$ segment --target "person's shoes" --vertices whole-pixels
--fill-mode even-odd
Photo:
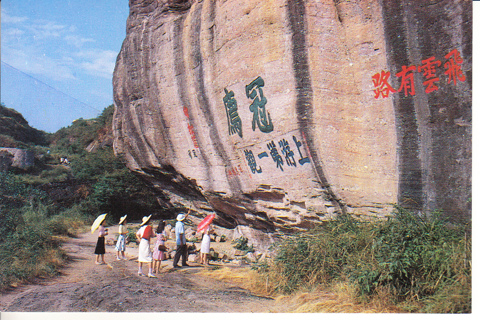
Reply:
[[[176,265],[174,265],[173,268],[182,268],[180,266]]]
[[[145,274],[141,272],[138,272],[138,275],[141,276],[145,276]]]
[[[123,260],[119,257],[117,257],[116,260]]]
[[[182,264],[182,267],[189,267],[191,265],[186,264]]]
[[[150,278],[157,278],[153,273],[149,273],[148,276]]]

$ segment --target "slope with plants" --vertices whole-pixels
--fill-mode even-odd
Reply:
[[[152,191],[114,156],[111,144],[105,138],[110,130],[113,106],[106,108],[98,118],[89,120],[79,119],[67,128],[63,128],[54,134],[47,134],[29,127],[28,124],[18,112],[2,106],[2,119],[15,119],[17,124],[2,131],[2,141],[9,141],[13,147],[22,147],[33,151],[35,155],[35,166],[27,170],[2,172],[0,179],[0,226],[0,290],[35,277],[56,274],[65,257],[61,249],[62,238],[73,235],[91,222],[99,213],[108,212],[110,221],[116,221],[118,217],[128,214],[130,219],[141,218],[143,215],[162,212]],[[87,152],[86,148],[100,137],[105,140],[95,151]],[[68,163],[60,163],[60,158],[68,158]],[[20,125],[27,129],[22,131],[25,135],[20,134]]]
[[[48,144],[48,134],[40,130],[31,127],[21,114],[15,110],[7,107],[2,103],[0,106],[0,147],[13,148],[23,148],[34,145],[40,145],[44,146]]]

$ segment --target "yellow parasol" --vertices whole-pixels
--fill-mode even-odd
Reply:
[[[92,223],[91,230],[92,235],[93,233],[101,224],[104,220],[107,214],[108,213],[104,213],[97,217],[93,224]]]

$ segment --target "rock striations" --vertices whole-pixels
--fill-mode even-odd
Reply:
[[[129,168],[142,175],[160,192],[159,201],[169,207],[194,203],[197,213],[216,211],[219,225],[229,228],[251,228],[263,231],[306,229],[335,214],[386,215],[394,202],[418,210],[442,210],[454,217],[470,216],[471,179],[472,3],[464,0],[351,0],[276,0],[131,0],[126,39],[118,56],[113,80],[115,107],[113,127],[115,153],[125,159]]]

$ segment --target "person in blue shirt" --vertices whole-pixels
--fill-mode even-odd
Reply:
[[[187,261],[188,252],[186,243],[185,232],[184,221],[188,216],[190,212],[190,208],[187,214],[181,213],[177,217],[177,221],[175,227],[176,242],[177,246],[176,251],[173,262],[173,268],[179,268],[178,263],[181,256],[182,258],[182,266],[188,266]]]

